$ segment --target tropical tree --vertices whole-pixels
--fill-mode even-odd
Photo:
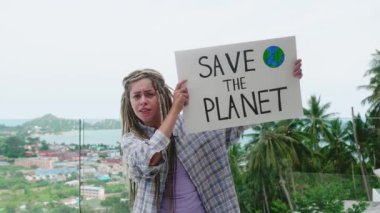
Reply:
[[[269,212],[269,204],[271,199],[276,192],[277,191],[273,185],[273,178],[278,180],[278,185],[282,190],[287,203],[292,212],[294,210],[287,184],[286,183],[286,171],[290,168],[299,163],[298,153],[303,152],[309,152],[307,147],[299,141],[302,137],[302,133],[298,132],[297,128],[297,122],[294,120],[282,120],[284,121],[266,123],[253,127],[254,133],[245,136],[252,137],[252,146],[248,158],[248,177],[256,177],[257,181],[256,184],[261,189],[264,205],[265,212]]]
[[[42,141],[40,150],[46,151],[49,150],[49,146],[46,141]]]
[[[373,56],[371,63],[371,68],[365,72],[364,77],[369,77],[369,85],[364,85],[357,87],[360,89],[364,89],[370,91],[370,95],[366,97],[362,100],[362,104],[370,104],[367,114],[370,119],[367,118],[368,122],[373,125],[375,134],[372,134],[373,138],[369,140],[372,147],[370,148],[379,148],[380,126],[380,51],[377,49]],[[357,140],[360,157],[360,164],[362,173],[366,172],[363,167],[364,156],[362,156],[362,151],[363,149],[360,143],[369,141],[367,140],[359,140],[359,132],[356,140]],[[377,160],[380,154],[377,150],[377,153],[374,153],[368,158],[373,160],[372,165],[377,166]],[[370,198],[368,190],[369,186],[367,186],[367,197]],[[364,178],[364,174],[363,175],[363,181],[367,181]]]
[[[240,210],[243,212],[249,212],[253,209],[251,204],[252,202],[249,195],[254,188],[252,187],[247,187],[253,179],[246,179],[246,154],[247,152],[239,142],[230,147],[228,151],[228,155],[232,174],[239,202]]]
[[[327,111],[330,107],[331,103],[321,104],[321,97],[317,97],[314,95],[312,95],[308,102],[308,108],[304,109],[304,114],[306,118],[304,121],[304,131],[310,135],[311,142],[311,146],[310,148],[314,151],[319,152],[320,148],[320,143],[324,137],[328,134],[328,120],[336,113],[327,113]]]
[[[376,53],[373,54],[373,58],[371,62],[371,67],[366,73],[365,71],[364,77],[369,77],[369,83],[368,85],[364,85],[357,87],[360,89],[364,89],[370,91],[371,94],[362,100],[362,104],[368,104],[370,105],[369,110],[368,110],[371,115],[371,117],[376,117],[376,118],[380,117],[380,51],[376,49]],[[375,123],[377,128],[379,128],[380,126],[380,120],[378,119]]]
[[[3,149],[3,155],[10,158],[14,158],[23,157],[24,155],[25,150],[24,148],[25,142],[24,138],[23,138],[16,136],[11,136],[5,140],[5,143]]]
[[[368,162],[369,167],[366,169],[371,169],[380,168],[380,138],[376,131],[375,127],[371,118],[367,116],[363,119],[361,117],[359,113],[354,119],[356,130],[357,139],[358,145],[357,149],[359,153],[363,157],[364,161]],[[353,124],[351,120],[348,124],[348,128],[350,131],[350,141],[354,141],[352,130],[353,130]]]
[[[379,152],[380,147],[380,143],[379,136],[374,128],[371,128],[371,122],[368,116],[364,122],[358,114],[353,121],[349,123],[353,132],[351,135],[354,142],[354,146],[356,154],[356,159],[360,168],[361,175],[364,188],[365,188],[368,200],[371,199],[369,182],[367,178],[368,171],[368,163],[366,166],[365,162],[369,162],[372,166],[372,170],[376,168],[377,159],[379,158],[380,150]]]
[[[236,189],[243,186],[243,174],[244,174],[242,170],[239,166],[239,163],[243,162],[240,160],[243,156],[244,155],[241,149],[241,148],[240,144],[235,144],[229,148],[228,153],[229,160],[232,173]]]
[[[343,124],[341,119],[336,118],[327,122],[327,130],[325,133],[325,137],[326,145],[320,150],[324,158],[324,164],[323,162],[324,167],[323,171],[327,172],[338,173],[344,173],[350,170],[351,163],[354,162],[353,153],[355,150],[352,146],[351,135],[347,124]]]

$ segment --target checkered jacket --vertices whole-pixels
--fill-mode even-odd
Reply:
[[[177,156],[188,173],[200,197],[204,207],[207,212],[213,212],[217,213],[226,212],[230,213],[235,212],[240,212],[228,159],[227,149],[232,143],[236,142],[239,136],[244,131],[243,127],[232,128],[188,134],[185,133],[183,127],[183,119],[181,116],[177,121],[173,132],[175,143],[176,141]],[[159,205],[165,188],[165,182],[168,170],[166,158],[166,149],[170,141],[161,131],[142,125],[143,130],[147,132],[151,139],[143,140],[132,133],[128,133],[123,136],[121,143],[123,151],[123,157],[128,166],[127,172],[130,179],[138,184],[137,192],[133,208],[133,212],[140,213],[156,213],[160,209]],[[149,166],[149,162],[152,156],[158,152],[162,152],[163,161],[157,166]],[[158,197],[155,192],[155,183],[154,179],[159,174],[160,182]]]

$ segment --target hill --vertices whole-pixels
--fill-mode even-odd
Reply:
[[[80,127],[87,129],[94,129],[98,130],[103,129],[120,129],[121,125],[120,121],[115,119],[107,119],[99,120],[95,122],[88,122],[80,123],[80,119],[72,119],[60,118],[52,114],[47,114],[40,117],[36,118],[26,122],[21,125],[13,127],[10,127],[3,125],[0,126],[0,136],[2,131],[8,133],[12,132],[16,132],[20,133],[24,135],[28,135],[34,133],[56,133],[74,130],[78,130],[80,125],[83,125]]]

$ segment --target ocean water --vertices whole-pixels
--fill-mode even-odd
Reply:
[[[85,130],[81,137],[82,144],[101,144],[117,146],[121,139],[121,129],[112,129],[110,130]],[[79,144],[79,131],[69,131],[59,134],[45,134],[39,136],[41,140],[45,140],[48,143],[54,143],[59,144],[63,143],[68,144]],[[244,144],[248,142],[250,138],[244,137],[240,138],[240,143]],[[249,129],[245,131],[245,134],[250,133],[253,131]]]
[[[82,144],[96,144],[117,145],[121,138],[121,129],[104,129],[102,130],[86,130],[82,132]],[[74,144],[79,144],[79,130],[74,131],[69,131],[58,134],[50,134],[38,135],[41,140],[45,140],[48,143],[56,143],[60,144],[62,143],[69,144],[73,143]],[[13,127],[21,125],[30,120],[31,119],[0,119],[0,125],[4,125],[9,127]],[[88,122],[90,121],[85,121]]]
[[[117,142],[120,142],[121,138],[121,130],[119,129],[110,129],[112,130],[106,129],[108,130],[85,130],[82,134],[81,136],[82,144],[97,144],[114,145],[114,146],[118,145]],[[55,143],[59,144],[63,143],[68,144],[79,144],[79,134],[80,134],[78,130],[76,131],[71,131],[63,132],[59,134],[47,134],[41,135],[39,136],[41,140],[45,140],[48,143]]]
[[[4,125],[9,127],[13,127],[21,125],[30,120],[31,119],[0,119],[0,125]]]

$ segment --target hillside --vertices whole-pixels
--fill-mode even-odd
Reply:
[[[60,118],[52,114],[47,114],[43,116],[36,118],[26,122],[21,125],[14,127],[10,127],[2,125],[0,127],[0,133],[5,131],[9,133],[10,132],[20,132],[25,134],[38,133],[56,133],[79,129],[80,121],[79,119],[72,119]],[[115,119],[102,119],[104,120],[99,120],[95,122],[86,122],[82,124],[82,128],[89,129],[120,129],[121,125],[120,121]]]

